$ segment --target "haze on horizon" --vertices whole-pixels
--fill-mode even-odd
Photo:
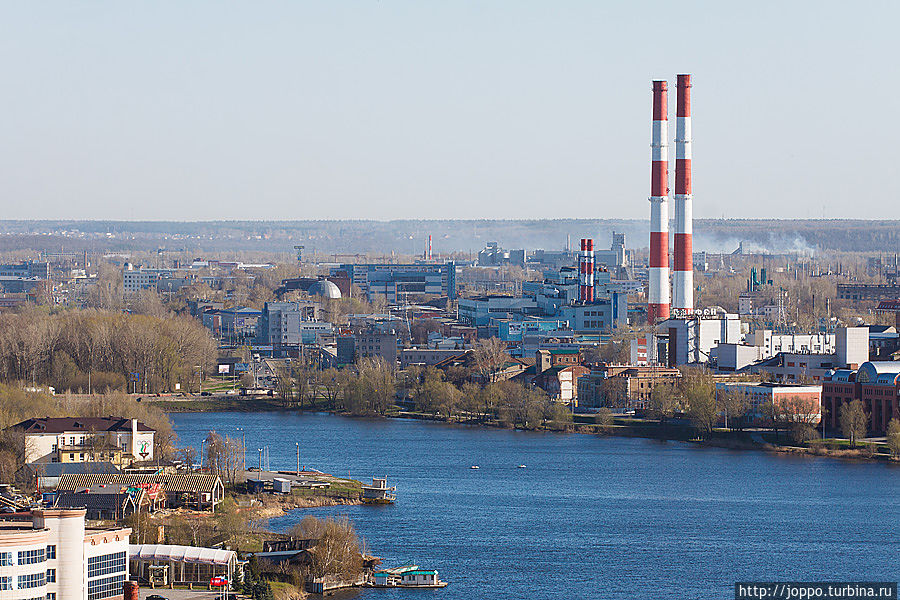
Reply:
[[[890,119],[900,84],[895,75],[897,3],[796,2],[720,3],[713,2],[553,3],[512,0],[429,3],[391,0],[336,2],[0,3],[0,64],[3,74],[0,186],[6,219],[124,219],[128,220],[486,218],[648,218],[651,79],[693,73],[694,209],[696,218],[900,218],[893,182],[897,123]],[[674,118],[674,93],[670,95],[670,118]]]

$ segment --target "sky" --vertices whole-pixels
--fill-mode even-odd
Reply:
[[[396,0],[79,2],[13,2],[0,0],[0,195],[4,219],[249,220],[453,218],[648,218],[651,79],[667,79],[673,91],[676,73],[693,73],[693,177],[695,218],[900,218],[895,166],[899,122],[891,118],[898,104],[898,2],[664,1]],[[674,137],[674,90],[670,95],[670,138]]]

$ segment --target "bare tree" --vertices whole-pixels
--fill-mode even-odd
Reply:
[[[900,422],[895,418],[889,422],[886,433],[886,443],[891,452],[892,457],[900,456]]]
[[[246,453],[242,440],[226,436],[223,450],[224,454],[223,459],[223,464],[225,477],[230,485],[234,486],[239,480],[245,469],[245,461]]]
[[[839,413],[839,420],[843,434],[849,438],[851,448],[854,448],[858,439],[866,435],[869,419],[860,400],[854,400],[849,403],[843,403],[840,408]]]
[[[497,374],[502,369],[504,364],[510,360],[505,344],[498,338],[494,337],[480,340],[475,344],[474,351],[474,360],[484,382],[493,383],[497,381]]]

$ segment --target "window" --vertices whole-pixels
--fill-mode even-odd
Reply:
[[[56,593],[54,592],[50,592],[46,594],[46,600],[56,600]]]
[[[17,589],[27,589],[44,586],[45,584],[45,572],[22,575],[17,576]]]
[[[46,582],[51,583],[56,582],[56,569],[47,569],[46,574]]]
[[[45,549],[40,549],[36,550],[18,551],[18,565],[24,565],[45,562]]]
[[[0,555],[0,566],[13,566],[13,556],[11,552],[2,552]]]
[[[2,576],[0,579],[0,590],[9,590],[13,589],[12,586],[12,576]]]
[[[47,560],[51,560],[56,559],[56,545],[48,545],[46,549],[46,558]]]
[[[122,592],[122,587],[125,580],[125,573],[101,579],[89,580],[88,585],[88,600],[98,600],[105,598],[117,596],[121,596]]]
[[[116,553],[93,557],[88,558],[88,579],[113,573],[122,572],[126,570],[127,553],[123,551]]]

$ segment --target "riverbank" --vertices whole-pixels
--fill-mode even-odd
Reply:
[[[846,459],[897,462],[883,443],[867,443],[851,449],[846,440],[837,439],[815,440],[801,446],[790,444],[783,432],[779,435],[767,430],[739,431],[717,429],[704,438],[698,438],[698,431],[686,421],[677,420],[664,423],[653,420],[630,417],[615,417],[610,425],[597,423],[595,415],[575,414],[571,423],[555,423],[531,429],[537,431],[556,431],[608,436],[641,438],[665,441],[679,441],[704,446],[741,450],[752,450],[784,454],[802,454]],[[268,397],[219,396],[221,397],[176,399],[150,399],[155,406],[168,413],[241,412],[247,413],[296,412],[296,408],[288,408],[276,399]],[[407,410],[394,410],[381,418],[422,420],[445,423],[449,425],[477,427],[489,429],[511,429],[497,420],[474,420],[444,417]],[[322,405],[314,405],[308,411],[336,414],[351,417],[355,415],[333,411]]]

